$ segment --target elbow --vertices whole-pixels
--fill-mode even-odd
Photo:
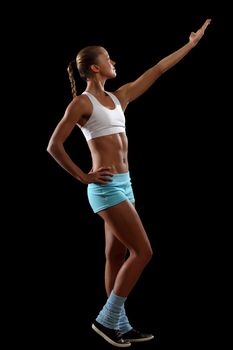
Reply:
[[[56,154],[59,147],[57,143],[53,140],[51,139],[48,144],[47,149],[46,149],[49,154],[53,156],[55,155],[53,154]]]
[[[48,143],[46,151],[50,154],[52,154],[52,152],[53,144],[50,140],[49,143]]]
[[[157,72],[160,77],[164,72],[166,72],[167,69],[166,68],[160,61],[157,65]]]

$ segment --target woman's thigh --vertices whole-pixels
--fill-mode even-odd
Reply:
[[[104,210],[98,212],[99,215],[105,222],[111,230],[112,234],[122,243],[129,249],[133,250],[137,253],[143,250],[147,249],[151,250],[150,243],[140,218],[133,204],[129,200],[125,200],[125,201]]]

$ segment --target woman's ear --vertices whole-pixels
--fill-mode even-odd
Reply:
[[[98,73],[99,71],[99,66],[95,64],[92,64],[90,67],[90,68],[94,73]]]

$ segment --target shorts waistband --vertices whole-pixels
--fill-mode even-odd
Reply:
[[[109,183],[104,184],[92,183],[88,184],[88,187],[92,187],[90,188],[101,186],[99,187],[108,186],[112,186],[118,184],[120,185],[124,183],[131,182],[131,180],[129,172],[125,172],[123,173],[114,173],[112,177],[111,175],[111,181],[107,182]]]
[[[129,172],[125,172],[123,173],[115,173],[114,172],[113,177],[120,178],[126,178],[130,177],[130,176]]]

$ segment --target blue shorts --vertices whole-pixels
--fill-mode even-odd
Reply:
[[[129,172],[124,173],[117,173],[112,176],[112,180],[105,184],[92,183],[87,186],[87,193],[89,202],[95,214],[96,213],[107,208],[115,205],[125,200],[129,200],[134,204],[135,200],[131,183]]]

